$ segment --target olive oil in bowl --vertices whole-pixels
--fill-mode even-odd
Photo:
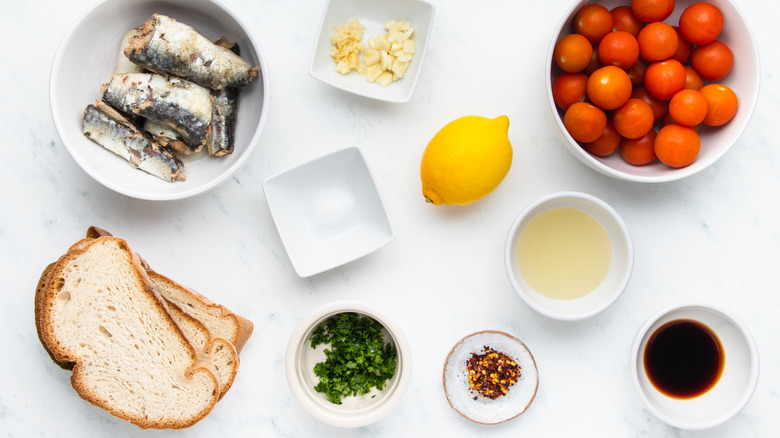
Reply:
[[[609,272],[612,261],[612,250],[609,236],[599,221],[589,214],[579,209],[567,207],[557,207],[542,212],[529,221],[520,234],[517,247],[517,258],[520,271],[527,284],[540,294],[550,298],[562,300],[571,300],[583,297],[596,289],[606,277]]]

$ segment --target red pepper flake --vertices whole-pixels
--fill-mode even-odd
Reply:
[[[484,346],[484,353],[480,354],[476,353],[472,353],[472,357],[467,360],[468,381],[471,389],[476,391],[482,396],[494,399],[507,394],[511,386],[515,384],[521,375],[520,366],[509,356],[501,352],[496,351],[490,347]],[[473,397],[476,401],[477,396]]]

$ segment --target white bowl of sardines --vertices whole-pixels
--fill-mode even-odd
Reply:
[[[218,3],[206,0],[127,1],[107,0],[81,16],[63,38],[54,60],[50,79],[50,102],[53,120],[62,142],[75,161],[96,181],[115,191],[134,198],[153,200],[181,199],[203,193],[225,181],[243,165],[258,142],[268,109],[268,75],[263,53],[249,30],[237,16]]]

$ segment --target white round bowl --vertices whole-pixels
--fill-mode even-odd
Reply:
[[[513,419],[526,412],[536,396],[539,384],[539,372],[534,357],[525,344],[516,337],[500,331],[487,330],[470,334],[459,341],[448,354],[443,371],[443,384],[445,395],[451,407],[463,417],[475,423],[494,425]],[[483,397],[469,387],[467,363],[474,353],[484,354],[486,346],[509,356],[520,366],[520,377],[514,385],[510,386],[506,394],[495,399]]]
[[[684,429],[706,429],[721,424],[739,412],[749,401],[757,384],[759,373],[759,358],[755,343],[747,328],[739,321],[725,312],[708,306],[696,304],[677,304],[661,310],[647,320],[638,331],[631,350],[631,372],[635,388],[648,410],[661,420],[673,426]],[[664,394],[654,387],[648,377],[644,367],[644,353],[647,342],[656,329],[668,322],[679,319],[688,319],[697,321],[709,327],[720,340],[723,350],[725,361],[722,373],[714,387],[698,397],[687,399],[677,399]]]
[[[216,2],[207,0],[168,0],[164,1],[144,0],[106,0],[79,17],[63,37],[54,59],[50,79],[50,105],[54,123],[63,144],[80,167],[98,182],[115,191],[134,198],[153,200],[166,200],[186,198],[208,191],[223,182],[237,171],[249,157],[259,140],[268,109],[268,69],[261,49],[248,27],[234,14]],[[101,97],[101,86],[109,81],[116,64],[121,40],[128,30],[144,24],[154,13],[164,14],[189,25],[208,38],[215,39],[225,36],[227,40],[237,42],[241,56],[252,65],[260,66],[260,75],[240,91],[233,153],[222,157],[211,157],[199,152],[195,158],[184,158],[186,181],[170,183],[131,167],[127,161],[100,146],[83,135],[81,118],[85,107]]]
[[[513,223],[508,234],[505,251],[505,265],[511,284],[520,297],[532,308],[542,314],[551,318],[570,321],[584,319],[595,315],[607,308],[619,298],[629,281],[633,267],[633,244],[628,230],[622,219],[613,208],[603,201],[591,195],[578,192],[559,192],[539,199],[524,210]],[[609,237],[612,255],[611,265],[606,277],[595,290],[580,298],[567,300],[550,298],[534,290],[523,277],[518,264],[517,248],[520,236],[526,225],[541,212],[560,207],[568,207],[584,211],[600,222]]]
[[[300,404],[315,418],[330,425],[347,428],[360,427],[376,422],[393,410],[403,397],[410,382],[412,371],[411,349],[405,336],[399,325],[388,316],[367,304],[354,301],[339,301],[320,307],[302,320],[291,336],[286,352],[285,369],[288,383],[293,394]],[[326,359],[321,347],[313,350],[310,345],[310,336],[320,323],[333,315],[352,312],[373,318],[384,326],[385,342],[392,341],[396,347],[398,356],[396,372],[381,391],[374,389],[366,395],[345,397],[340,405],[331,403],[327,396],[314,390],[319,378],[314,374],[313,367]]]
[[[728,45],[734,54],[734,65],[730,73],[719,82],[729,87],[737,94],[739,105],[737,113],[731,121],[720,127],[701,126],[699,132],[702,148],[693,164],[683,168],[672,168],[657,161],[643,166],[634,166],[625,161],[617,151],[606,157],[598,157],[585,150],[568,133],[563,123],[563,112],[555,105],[552,94],[552,84],[561,71],[553,61],[553,52],[556,41],[572,30],[572,20],[577,11],[586,4],[599,3],[610,9],[619,5],[629,5],[629,0],[606,0],[598,1],[584,0],[576,2],[565,12],[552,37],[545,68],[546,94],[550,113],[567,149],[577,158],[589,167],[601,173],[617,179],[647,183],[655,183],[673,181],[693,175],[707,168],[728,152],[737,141],[748,124],[757,101],[761,76],[758,49],[751,29],[734,2],[727,0],[708,0],[724,13],[724,28],[718,39]],[[665,21],[676,26],[680,15],[685,8],[699,0],[678,0],[673,14]]]

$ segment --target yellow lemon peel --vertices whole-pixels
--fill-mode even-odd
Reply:
[[[433,204],[467,205],[480,199],[493,191],[503,180],[511,167],[513,152],[508,136],[509,118],[504,115],[491,119],[480,116],[471,115],[458,118],[445,125],[431,140],[424,151],[421,164],[422,193],[426,201]]]

